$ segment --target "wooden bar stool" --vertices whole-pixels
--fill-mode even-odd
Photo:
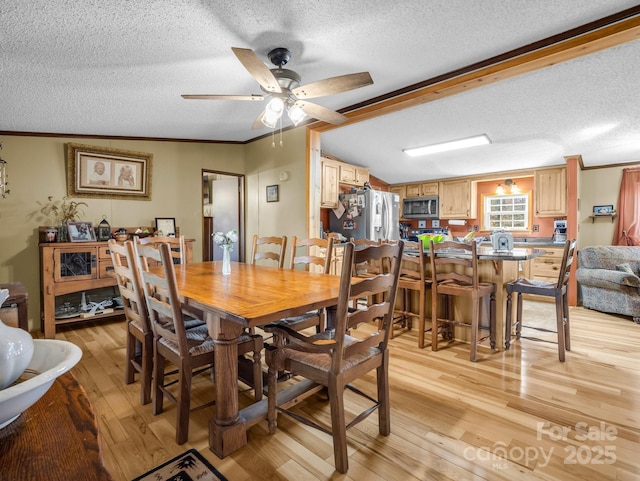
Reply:
[[[571,266],[574,260],[576,247],[576,239],[566,241],[561,265],[557,282],[540,281],[521,278],[506,284],[507,297],[505,331],[505,349],[509,349],[512,333],[512,294],[517,292],[516,340],[521,338],[522,318],[522,294],[531,294],[555,298],[557,327],[558,355],[561,362],[565,362],[565,350],[570,352],[570,333],[568,299],[568,284]]]
[[[448,241],[437,244],[430,240],[432,280],[432,350],[437,351],[440,326],[445,327],[442,331],[444,337],[452,338],[452,330],[455,325],[470,328],[470,360],[474,363],[477,359],[477,346],[479,334],[481,313],[480,308],[480,299],[489,300],[489,328],[491,349],[495,349],[495,299],[496,287],[494,283],[480,282],[478,278],[478,266],[476,245],[475,241],[469,245],[464,243]],[[454,319],[452,304],[452,296],[465,297],[471,299],[472,305],[472,311],[470,323]],[[444,296],[443,316],[439,318],[437,311],[439,296]]]

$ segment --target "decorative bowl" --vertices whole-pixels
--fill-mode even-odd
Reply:
[[[32,358],[23,374],[14,384],[0,391],[0,429],[8,425],[43,396],[52,385],[55,379],[69,370],[78,363],[82,355],[81,349],[71,342],[51,339],[34,339],[34,349]]]

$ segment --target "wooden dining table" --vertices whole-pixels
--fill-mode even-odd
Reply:
[[[176,264],[175,270],[179,293],[185,304],[203,311],[210,335],[215,343],[215,374],[216,410],[209,426],[209,444],[212,451],[222,458],[247,445],[247,428],[266,418],[267,406],[266,398],[239,411],[238,388],[238,359],[237,340],[244,330],[310,311],[336,305],[339,293],[340,277],[335,275],[231,262],[231,275],[222,275],[222,261]],[[286,404],[320,388],[309,382],[300,382],[278,393],[279,402]]]

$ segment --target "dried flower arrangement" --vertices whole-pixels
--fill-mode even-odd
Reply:
[[[54,225],[66,224],[68,222],[78,220],[82,216],[81,206],[87,206],[86,202],[79,202],[72,200],[68,197],[63,197],[62,200],[54,200],[52,196],[48,196],[48,202],[40,210],[41,213],[46,216],[54,222]]]

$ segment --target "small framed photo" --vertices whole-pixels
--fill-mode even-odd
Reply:
[[[87,242],[96,241],[95,233],[91,222],[68,222],[67,226],[69,238],[70,242]]]
[[[168,237],[175,237],[176,233],[176,225],[175,218],[155,218],[156,226],[156,232],[160,232],[161,236]]]
[[[603,205],[599,206],[594,206],[593,209],[593,214],[596,215],[612,215],[613,213],[613,205]]]
[[[278,202],[279,200],[279,185],[271,185],[266,187],[266,201],[269,202]]]

